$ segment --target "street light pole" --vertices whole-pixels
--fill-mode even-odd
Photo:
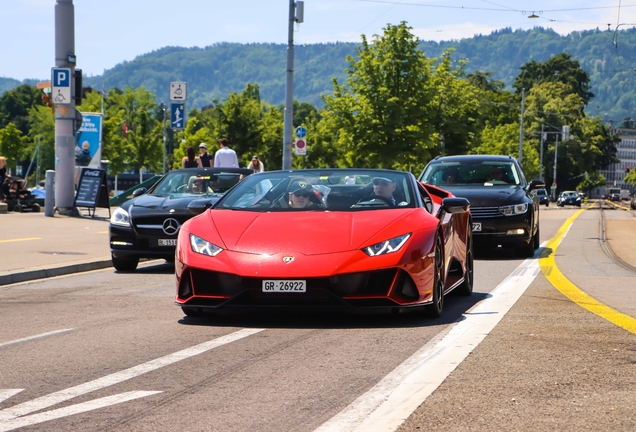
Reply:
[[[166,156],[167,151],[166,146],[166,108],[164,105],[163,110],[163,172],[161,173],[165,174],[166,172]]]
[[[521,114],[520,124],[519,147],[518,161],[520,165],[522,164],[523,152],[523,144],[524,124],[525,92],[525,88],[522,88]]]
[[[556,139],[555,146],[554,160],[553,171],[553,199],[556,199],[557,177],[557,163],[558,141],[559,135],[557,132],[555,135]]]
[[[540,172],[539,179],[543,181],[543,157],[544,137],[544,125],[542,122],[541,129],[540,150]]]
[[[293,74],[294,64],[293,27],[295,22],[303,23],[304,2],[300,1],[296,2],[292,0],[289,1],[288,45],[287,48],[287,65],[285,95],[284,128],[283,149],[282,170],[291,170],[292,160],[292,139],[293,117]]]

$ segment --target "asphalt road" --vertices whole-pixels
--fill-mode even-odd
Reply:
[[[360,399],[421,348],[442,338],[472,307],[487,300],[493,290],[517,271],[524,261],[505,249],[479,253],[475,266],[475,294],[469,298],[448,296],[443,317],[433,321],[417,314],[356,316],[321,314],[243,314],[209,321],[186,318],[174,304],[174,269],[168,264],[149,264],[132,274],[119,274],[111,269],[0,288],[0,431],[8,430],[159,431],[313,431]],[[635,337],[565,299],[540,273],[500,323],[402,425],[401,430],[636,430],[636,352],[626,348],[636,345]],[[594,249],[594,213],[585,212],[560,246],[568,253],[556,259],[564,272],[572,270],[585,283],[599,276],[607,288],[624,275],[594,265],[604,252]],[[541,209],[541,240],[551,238],[575,209]],[[604,298],[627,313],[635,310],[617,292]]]

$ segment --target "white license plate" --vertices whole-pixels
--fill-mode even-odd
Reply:
[[[263,280],[262,285],[262,292],[306,292],[306,280]]]
[[[158,246],[176,246],[176,239],[158,239]]]
[[[481,232],[482,228],[482,224],[480,223],[472,223],[472,231],[475,232]]]

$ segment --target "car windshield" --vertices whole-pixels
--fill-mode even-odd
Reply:
[[[403,172],[384,170],[352,170],[331,169],[321,170],[279,171],[250,175],[221,199],[215,208],[264,212],[277,211],[331,211],[387,210],[398,208],[412,208],[416,206],[412,185],[412,174]]]
[[[566,197],[576,197],[579,195],[575,192],[563,192],[563,196]]]
[[[537,194],[538,196],[542,196],[547,195],[547,193],[546,189],[537,189],[536,195]]]
[[[422,182],[444,188],[445,186],[462,185],[477,186],[512,185],[516,186],[521,184],[521,178],[513,162],[488,160],[468,159],[464,161],[434,161],[428,164],[420,179]]]
[[[213,173],[197,172],[194,170],[184,170],[180,171],[175,171],[167,175],[152,189],[150,193],[161,196],[221,196],[228,190],[240,181],[241,174],[237,173],[233,173],[217,172]]]

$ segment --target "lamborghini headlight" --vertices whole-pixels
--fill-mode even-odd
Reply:
[[[378,243],[362,249],[367,255],[372,256],[376,256],[380,255],[387,254],[399,251],[409,238],[411,234],[409,233],[384,241]]]
[[[213,257],[219,254],[223,249],[209,242],[194,235],[195,234],[190,234],[190,241],[192,250],[197,253]]]
[[[528,208],[528,203],[525,203],[521,204],[499,207],[500,214],[501,213],[506,216],[512,216],[514,215],[526,213]]]
[[[113,213],[109,222],[113,225],[125,227],[131,227],[129,213],[119,206]]]

